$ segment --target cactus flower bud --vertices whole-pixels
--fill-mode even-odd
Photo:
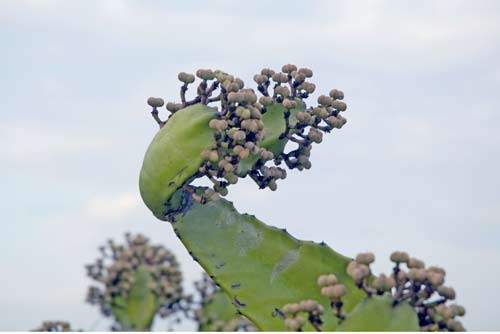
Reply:
[[[431,266],[427,269],[429,272],[433,272],[441,274],[444,276],[446,275],[446,271],[443,268],[435,266]]]
[[[317,280],[317,283],[319,287],[323,287],[329,285],[328,282],[328,275],[320,275]]]
[[[312,77],[313,75],[313,71],[311,69],[307,68],[300,68],[298,71],[298,72],[303,74],[308,78]]]
[[[236,103],[244,101],[242,100],[244,99],[242,94],[236,92],[232,92],[228,94],[228,101],[231,103]]]
[[[443,275],[440,273],[435,272],[427,270],[427,277],[429,281],[432,285],[433,287],[437,287],[443,284],[444,282],[444,275]]]
[[[416,268],[420,269],[425,268],[425,263],[422,261],[418,259],[414,258],[410,258],[407,264],[409,268]]]
[[[317,302],[313,300],[305,300],[300,302],[300,306],[301,310],[307,312],[311,312],[315,311],[318,307],[318,302]]]
[[[277,189],[277,185],[275,180],[271,180],[268,185],[269,189],[272,191],[276,191]]]
[[[273,76],[275,73],[276,72],[272,70],[267,68],[265,68],[261,70],[261,75],[264,75],[268,77],[268,78]]]
[[[409,257],[408,253],[399,251],[396,251],[392,253],[390,257],[391,261],[397,263],[408,263],[409,261]]]
[[[443,297],[450,300],[454,300],[456,296],[455,290],[453,288],[444,286],[440,286],[437,288],[437,292]]]
[[[303,83],[299,86],[309,94],[312,94],[315,90],[316,87],[315,84],[307,82],[305,82]]]
[[[292,331],[297,331],[299,330],[301,326],[299,321],[295,318],[289,318],[285,319],[285,326],[291,330]]]
[[[283,306],[283,312],[288,315],[294,315],[299,312],[300,312],[300,305],[296,303],[291,303],[293,304],[287,304]]]
[[[256,74],[253,78],[255,82],[259,85],[262,85],[268,81],[268,77],[264,75],[262,75]]]
[[[465,330],[465,329],[461,322],[457,320],[451,319],[446,322],[446,325],[448,329],[448,330],[458,332],[464,332]]]
[[[369,265],[375,261],[375,257],[373,253],[369,252],[365,253],[361,253],[357,255],[355,261],[358,263],[366,265]]]
[[[161,98],[149,97],[147,100],[148,105],[149,105],[154,108],[158,108],[163,106],[164,104],[164,100]]]
[[[424,282],[427,277],[427,272],[422,268],[411,268],[408,272],[408,278],[413,281],[421,283]]]
[[[278,83],[284,83],[288,82],[288,76],[286,74],[282,73],[276,73],[272,75],[273,82],[274,81]]]
[[[292,73],[292,72],[297,70],[297,67],[295,65],[291,64],[287,64],[282,66],[282,72],[287,73]]]
[[[464,316],[466,313],[466,311],[464,307],[460,305],[454,304],[452,305],[450,305],[450,307],[452,310],[455,316]]]
[[[294,77],[295,82],[298,84],[300,84],[304,82],[306,78],[305,74],[301,73],[296,73],[296,75]]]
[[[213,163],[217,162],[219,159],[219,157],[217,151],[213,150],[211,152],[210,150],[209,157],[209,161]]]
[[[344,93],[341,91],[336,89],[332,89],[329,93],[329,95],[332,99],[337,100],[342,100],[344,97]]]
[[[212,80],[216,77],[215,76],[212,70],[208,69],[201,69],[197,70],[196,75],[197,76],[201,79],[204,80]]]
[[[333,100],[330,105],[337,110],[342,112],[346,110],[347,108],[347,107],[346,103],[342,102],[343,101]]]
[[[317,100],[320,105],[327,107],[331,105],[333,101],[332,101],[330,97],[325,95],[320,95]]]
[[[310,140],[313,142],[317,143],[321,143],[322,142],[323,134],[318,130],[314,128],[311,128],[309,131],[308,135]]]
[[[287,109],[292,109],[296,108],[297,105],[295,101],[289,99],[285,99],[283,102],[283,106]]]
[[[267,96],[262,96],[259,100],[260,104],[262,104],[264,106],[269,106],[273,104],[273,99],[271,97]]]
[[[190,84],[194,82],[195,80],[195,76],[191,74],[189,74],[185,72],[180,72],[178,75],[178,80],[186,84]]]

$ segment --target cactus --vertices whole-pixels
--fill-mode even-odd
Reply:
[[[180,103],[168,102],[165,107],[172,113],[166,121],[160,119],[158,108],[164,105],[163,99],[150,97],[147,103],[153,108],[151,114],[161,128],[146,152],[139,180],[141,195],[146,205],[157,218],[171,222],[175,232],[194,258],[229,297],[238,311],[263,331],[290,330],[416,330],[419,326],[424,330],[463,329],[452,317],[444,318],[434,307],[433,301],[424,302],[433,287],[422,280],[423,291],[417,296],[417,282],[411,278],[401,283],[392,296],[385,287],[392,281],[372,276],[369,265],[375,257],[365,254],[355,261],[337,253],[324,244],[297,240],[283,230],[268,226],[252,216],[238,213],[230,202],[220,198],[228,193],[229,186],[248,176],[262,189],[277,190],[277,180],[286,179],[286,168],[302,170],[311,168],[310,156],[313,143],[321,143],[323,134],[342,127],[347,121],[340,113],[346,110],[343,92],[335,89],[317,98],[318,106],[308,107],[305,100],[315,89],[315,85],[306,80],[312,76],[311,70],[287,64],[278,72],[265,68],[254,77],[260,97],[251,89],[245,88],[242,80],[224,72],[201,69],[195,73],[201,81],[197,88],[197,94],[191,101],[186,98],[187,87],[196,80],[194,75],[182,72],[177,76],[181,82]],[[213,184],[212,188],[192,186],[193,181],[204,176]],[[327,284],[318,289],[316,278],[329,274]],[[382,286],[382,290],[369,286],[372,282]],[[440,288],[442,293],[453,294],[448,288]],[[331,306],[332,312],[323,312]],[[410,273],[414,267],[408,263]],[[301,316],[306,313],[308,322]],[[376,312],[382,312],[379,320]]]
[[[317,281],[322,295],[330,299],[332,312],[340,321],[337,331],[434,331],[465,331],[460,321],[454,318],[465,315],[465,309],[457,304],[445,305],[449,301],[455,299],[455,291],[451,288],[444,286],[445,272],[443,268],[432,266],[426,269],[423,261],[409,257],[407,253],[396,251],[390,256],[395,265],[390,276],[382,274],[377,277],[373,276],[369,265],[374,262],[375,256],[371,253],[360,253],[347,267],[347,273],[351,276],[358,288],[365,292],[366,298],[349,313],[344,306],[345,299],[348,295],[346,287],[340,282],[335,274],[321,275]],[[318,302],[312,299],[308,299],[295,303],[284,305],[282,309],[286,317],[284,324],[289,329],[295,331],[302,329],[307,320],[318,330],[322,330],[324,309]],[[402,268],[402,264],[407,264],[408,273]]]
[[[198,324],[198,331],[256,331],[255,326],[246,318],[238,314],[235,307],[227,295],[221,290],[215,284],[205,273],[200,281],[195,282],[195,286],[199,296],[199,307],[195,311],[195,319]]]
[[[327,96],[322,94],[318,99],[319,106],[307,108],[304,101],[315,89],[315,85],[305,80],[312,77],[312,71],[305,68],[298,69],[293,65],[285,65],[279,73],[266,68],[254,77],[263,96],[259,99],[253,90],[245,88],[242,80],[221,71],[197,70],[197,76],[202,80],[197,89],[198,95],[191,101],[186,100],[187,86],[195,81],[194,75],[181,72],[178,77],[181,82],[181,103],[167,103],[167,109],[172,113],[166,122],[159,118],[158,108],[165,104],[161,98],[148,98],[148,104],[153,108],[152,115],[161,128],[146,152],[139,181],[141,195],[145,203],[157,218],[169,221],[169,201],[176,190],[191,183],[197,178],[206,177],[213,183],[213,189],[194,197],[201,203],[227,193],[227,187],[238,182],[238,178],[248,176],[254,180],[260,188],[277,189],[277,180],[286,178],[286,170],[280,166],[284,164],[291,169],[309,169],[311,164],[309,159],[313,143],[320,143],[324,132],[329,132],[344,125],[347,120],[339,114],[347,108],[342,100],[345,94],[335,89]],[[285,153],[285,147],[289,141],[297,146]],[[217,90],[221,90],[217,96],[213,96]],[[209,105],[219,103],[220,107]]]
[[[368,298],[358,305],[347,315],[345,319],[337,329],[342,332],[365,331],[389,331],[393,332],[410,331],[415,332],[419,331],[418,318],[413,308],[407,303],[393,305],[394,301],[390,296],[375,296]]]
[[[129,330],[149,330],[157,314],[163,317],[171,316],[182,310],[186,301],[181,284],[182,276],[174,255],[162,246],[150,245],[149,240],[140,234],[135,236],[126,233],[127,244],[119,245],[109,239],[107,246],[100,247],[101,255],[95,263],[86,266],[88,276],[97,282],[100,286],[91,286],[88,291],[87,302],[99,306],[103,315],[113,317],[115,321],[113,328],[124,331]]]
[[[74,331],[71,327],[70,323],[65,321],[44,321],[41,325],[36,328],[35,328],[30,331],[43,332],[69,332]]]

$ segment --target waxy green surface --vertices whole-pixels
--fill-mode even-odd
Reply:
[[[346,266],[352,260],[336,252],[326,245],[295,239],[284,230],[268,226],[253,216],[237,213],[231,202],[222,199],[203,205],[193,202],[183,215],[178,215],[173,226],[176,233],[193,256],[229,296],[236,308],[260,329],[270,331],[285,331],[284,322],[276,313],[276,309],[282,308],[285,304],[306,299],[315,299],[324,306],[325,310],[329,310],[329,300],[321,295],[316,282],[319,275],[334,273],[340,282],[346,286],[348,293],[345,299],[345,310],[350,311],[363,299],[364,293],[356,287],[346,272]],[[324,312],[325,330],[335,330],[338,320],[329,312]],[[309,325],[306,330],[313,330]]]
[[[352,310],[347,316],[345,320],[336,330],[345,332],[354,331],[381,331],[402,332],[406,331],[419,332],[419,324],[417,315],[413,308],[409,304],[405,302],[393,305],[394,299],[387,294],[382,296],[375,296],[365,299]]]

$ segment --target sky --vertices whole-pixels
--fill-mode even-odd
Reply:
[[[312,149],[313,169],[303,172],[292,171],[276,192],[260,190],[248,179],[231,188],[229,196],[240,212],[249,212],[271,225],[287,228],[296,238],[327,242],[333,249],[350,256],[368,250],[376,253],[375,273],[390,271],[389,254],[397,249],[447,269],[447,282],[457,290],[457,302],[468,308],[464,323],[468,330],[500,330],[500,287],[498,283],[500,250],[500,110],[500,2],[496,1],[296,1],[209,1],[47,0],[0,0],[0,207],[2,215],[0,266],[0,330],[28,330],[48,319],[66,319],[76,328],[106,330],[110,323],[92,306],[84,303],[86,288],[92,282],[86,278],[83,266],[98,257],[97,247],[111,237],[121,241],[124,231],[141,232],[175,252],[186,276],[186,289],[201,275],[201,269],[190,257],[167,223],[158,221],[142,203],[138,190],[138,176],[145,150],[157,130],[145,102],[148,96],[160,96],[168,101],[178,99],[177,72],[209,67],[237,74],[247,82],[263,67],[279,68],[287,62],[314,69],[318,93],[338,88],[345,92],[348,124]],[[298,209],[306,201],[313,209]],[[155,329],[166,330],[165,324],[159,322]],[[188,323],[180,329],[193,329]]]

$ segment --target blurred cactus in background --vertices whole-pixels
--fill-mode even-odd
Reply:
[[[93,264],[85,266],[89,277],[98,282],[98,286],[91,286],[87,293],[87,302],[93,305],[98,305],[104,316],[113,318],[112,330],[127,331],[151,331],[154,317],[158,316],[172,320],[176,325],[184,321],[194,321],[199,331],[255,331],[256,329],[251,322],[239,314],[227,295],[221,291],[209,277],[204,274],[202,279],[194,283],[196,295],[186,295],[182,289],[183,277],[174,255],[163,246],[150,244],[149,239],[140,234],[135,235],[125,233],[126,244],[118,244],[109,239],[107,244],[99,248],[101,255]],[[67,321],[45,321],[32,331],[75,331]]]
[[[113,317],[115,321],[113,329],[125,331],[130,330],[149,330],[156,315],[163,317],[171,317],[186,309],[189,303],[189,298],[183,294],[182,281],[183,277],[175,256],[163,246],[150,244],[149,239],[140,234],[134,235],[126,233],[126,244],[117,244],[113,240],[109,240],[106,246],[100,247],[101,257],[96,260],[94,264],[86,266],[88,276],[98,284],[89,288],[87,296],[87,302],[99,306],[103,315]]]
[[[248,319],[243,316],[238,314],[229,297],[220,289],[216,285],[205,273],[202,279],[196,282],[195,285],[198,296],[199,307],[195,308],[195,319],[198,324],[198,331],[221,331],[225,332],[246,331],[257,331],[257,328]]]
[[[74,331],[69,323],[64,321],[44,321],[40,326],[31,330],[31,331],[42,332],[69,332]]]

